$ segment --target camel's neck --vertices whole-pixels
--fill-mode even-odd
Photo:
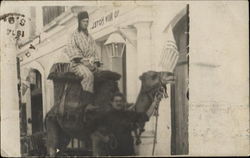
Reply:
[[[140,89],[140,92],[138,96],[137,100],[135,104],[135,108],[136,112],[146,112],[152,104],[153,100],[154,99],[147,94],[148,93],[143,93]]]

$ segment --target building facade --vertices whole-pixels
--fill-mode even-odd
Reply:
[[[135,102],[140,88],[140,82],[138,78],[143,72],[150,70],[158,70],[158,64],[160,56],[168,30],[172,27],[173,34],[180,54],[179,60],[175,69],[176,84],[168,87],[169,98],[162,100],[160,105],[156,148],[155,155],[185,154],[198,156],[211,155],[247,155],[249,151],[249,90],[245,87],[249,87],[249,73],[248,69],[249,57],[248,19],[248,8],[247,2],[224,2],[189,2],[189,8],[185,2],[138,2],[110,3],[97,1],[84,8],[87,2],[77,3],[77,6],[68,6],[69,3],[52,4],[51,2],[44,6],[22,2],[22,5],[9,2],[3,4],[8,12],[15,11],[27,15],[29,19],[25,28],[25,35],[22,42],[17,50],[10,45],[1,53],[1,78],[1,126],[6,127],[1,129],[1,154],[6,153],[6,156],[20,156],[19,131],[19,112],[16,85],[16,70],[15,51],[20,60],[21,79],[25,88],[22,93],[22,114],[27,116],[21,119],[22,126],[21,135],[29,135],[44,128],[42,121],[47,113],[53,105],[53,82],[47,79],[51,66],[58,62],[69,62],[64,53],[68,37],[77,26],[76,12],[87,10],[90,15],[89,31],[97,42],[99,49],[99,55],[103,63],[102,69],[107,69],[121,73],[123,78],[119,83],[120,90],[126,94],[128,102]],[[138,155],[152,155],[153,137],[155,133],[155,117],[151,117],[150,121],[146,125],[146,129],[142,137],[142,145],[136,147]],[[119,58],[110,58],[104,43],[112,33],[118,33],[126,42],[123,56]],[[188,90],[191,96],[186,95]],[[12,8],[17,5],[16,9]]]
[[[177,4],[170,7],[166,15],[166,6],[155,5],[127,6],[117,6],[85,7],[77,6],[73,7],[57,6],[50,6],[28,7],[27,9],[32,17],[30,23],[29,39],[22,45],[18,56],[21,60],[21,77],[29,87],[23,96],[22,102],[26,105],[27,129],[27,134],[29,135],[43,129],[43,120],[46,114],[53,105],[54,101],[53,82],[47,79],[50,69],[54,63],[70,61],[64,53],[69,35],[76,29],[78,24],[76,16],[79,11],[85,10],[89,12],[90,20],[89,31],[96,41],[98,46],[99,57],[103,63],[101,69],[108,69],[119,73],[123,76],[119,82],[119,89],[126,95],[128,102],[134,103],[139,92],[140,88],[140,83],[139,76],[144,72],[151,70],[158,70],[159,57],[162,50],[168,27],[172,26],[175,36],[181,49],[185,51],[180,58],[179,65],[181,68],[177,71],[186,75],[179,75],[186,80],[179,81],[185,83],[180,88],[168,87],[168,91],[170,98],[163,100],[160,106],[159,126],[158,141],[160,148],[155,152],[159,155],[167,155],[171,154],[171,119],[171,103],[174,104],[173,98],[179,93],[187,90],[187,69],[188,64],[187,59],[187,42],[186,32],[182,31],[187,27],[187,4]],[[107,49],[104,44],[108,38],[113,33],[118,33],[125,41],[125,48],[122,57],[110,57]],[[154,116],[146,126],[146,131],[142,137],[143,142],[138,149],[138,153],[150,155],[153,141],[155,122]],[[187,153],[188,145],[186,141],[186,150],[182,153]],[[187,99],[183,96],[184,101],[188,106]],[[172,154],[177,153],[173,149]],[[29,47],[34,45],[34,48]],[[178,145],[172,142],[172,148],[173,144]]]

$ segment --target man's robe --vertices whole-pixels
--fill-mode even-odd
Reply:
[[[81,61],[72,71],[77,75],[82,77],[83,78],[81,82],[81,83],[83,90],[94,93],[93,92],[93,83],[94,77],[92,72],[90,72],[94,70],[94,62],[98,60],[97,47],[95,42],[92,36],[81,31],[75,30],[77,31],[74,31],[69,39],[66,53],[71,61],[75,60],[76,59],[80,59]]]

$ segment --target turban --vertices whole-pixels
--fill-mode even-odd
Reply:
[[[79,21],[86,18],[89,18],[88,12],[84,11],[79,13],[78,14],[78,19]]]

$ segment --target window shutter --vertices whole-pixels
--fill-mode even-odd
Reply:
[[[64,11],[65,13],[65,7],[59,6],[45,6],[47,7],[43,7],[43,26],[44,26],[52,21],[57,17],[63,13]]]

